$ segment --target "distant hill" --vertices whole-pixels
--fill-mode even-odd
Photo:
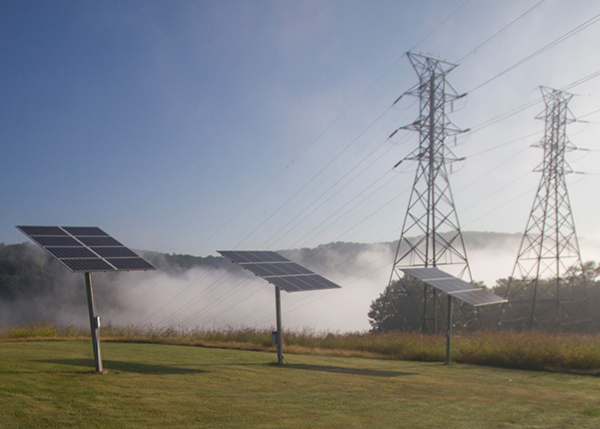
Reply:
[[[46,320],[62,321],[77,306],[85,306],[85,290],[82,275],[73,275],[59,262],[38,246],[27,242],[22,244],[5,245],[0,243],[0,324]],[[311,248],[280,250],[283,255],[323,275],[340,278],[347,273],[359,271],[365,268],[372,268],[369,264],[376,260],[379,266],[392,263],[398,241],[373,244],[345,242],[336,242],[324,244]],[[482,255],[492,264],[492,268],[483,267],[480,272],[489,274],[487,278],[483,274],[475,273],[476,280],[485,279],[491,287],[497,278],[509,276],[522,234],[512,234],[489,232],[468,232],[463,233],[469,256],[475,260]],[[137,252],[158,268],[159,272],[174,278],[186,279],[191,270],[198,269],[214,270],[216,277],[221,270],[242,272],[241,268],[222,257],[210,256],[206,257],[145,251]],[[119,312],[131,298],[131,294],[123,300],[123,293],[132,290],[130,285],[143,280],[143,273],[132,274],[99,273],[94,275],[94,286],[99,304]],[[504,255],[505,265],[498,264],[500,251]],[[381,291],[387,285],[381,284]]]
[[[21,244],[7,245],[0,243],[0,301],[10,301],[52,294],[59,288],[73,281],[65,281],[65,275],[69,271],[46,252],[32,243],[26,242]],[[298,263],[306,264],[310,268],[317,271],[341,263],[352,266],[366,252],[395,252],[398,241],[372,244],[347,242],[336,242],[320,245],[315,248],[277,250],[282,254]],[[224,258],[215,256],[204,257],[181,254],[171,254],[139,250],[137,252],[161,271],[171,275],[177,275],[194,268],[202,268],[235,270],[237,266]],[[464,237],[468,250],[492,246],[496,243],[519,240],[521,234],[512,234],[489,232],[465,232]]]

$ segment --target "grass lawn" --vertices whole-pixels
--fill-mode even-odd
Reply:
[[[285,366],[272,365],[277,357],[272,353],[202,348],[185,346],[105,342],[101,344],[106,375],[94,374],[90,341],[2,341],[0,345],[0,428],[96,427],[317,428],[569,428],[600,428],[600,379],[596,377],[513,370],[457,364],[446,366],[441,364],[358,358],[343,358],[287,354]]]

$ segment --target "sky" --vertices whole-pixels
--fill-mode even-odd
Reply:
[[[395,164],[418,146],[417,134],[405,130],[387,138],[396,128],[412,123],[418,115],[418,100],[409,96],[393,102],[417,82],[417,76],[405,54],[408,50],[459,64],[446,79],[459,94],[467,93],[447,114],[456,127],[473,130],[451,141],[453,153],[466,160],[453,164],[450,179],[462,230],[523,233],[540,178],[533,170],[542,160],[542,150],[532,147],[543,136],[541,85],[575,93],[569,108],[580,121],[569,125],[567,132],[574,145],[590,150],[570,152],[567,159],[575,172],[567,177],[577,233],[590,242],[600,240],[599,201],[594,195],[599,183],[600,77],[584,80],[600,70],[598,43],[600,39],[600,4],[595,1],[526,0],[515,1],[325,1],[4,1],[0,2],[0,187],[4,195],[0,207],[0,242],[10,244],[28,241],[14,225],[99,225],[130,248],[205,256],[227,249],[289,249],[339,241],[374,243],[399,239],[416,166],[406,161],[393,170]]]

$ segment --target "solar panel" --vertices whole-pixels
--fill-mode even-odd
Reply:
[[[105,258],[109,263],[116,267],[117,270],[150,270],[155,269],[153,266],[140,257],[134,258]]]
[[[49,252],[57,258],[97,258],[97,255],[85,247],[45,247]]]
[[[269,251],[219,251],[222,255],[236,263],[255,262],[290,262],[288,259],[280,255],[275,252]]]
[[[60,236],[64,236],[68,234],[62,230],[58,227],[31,226],[23,226],[19,228],[26,234],[29,235],[43,235]]]
[[[507,300],[496,295],[484,289],[457,278],[436,268],[407,268],[401,270],[406,274],[416,278],[447,294],[452,296],[468,304],[476,307],[507,302]]]
[[[402,269],[402,271],[411,276],[417,278],[421,280],[434,279],[438,279],[452,277],[448,274],[442,271],[437,268],[431,267],[433,268],[410,268]]]
[[[154,270],[154,267],[128,248],[123,245],[98,227],[69,227],[47,226],[17,226],[17,228],[59,260],[73,272],[121,271],[142,270]]]
[[[272,251],[218,251],[220,254],[273,284],[279,288],[288,292],[306,291],[323,289],[340,288],[340,286],[296,263]]]
[[[125,247],[97,247],[95,246],[90,248],[96,253],[102,257],[108,258],[113,257],[135,257],[139,256],[129,249]]]
[[[87,258],[81,259],[63,258],[58,259],[72,271],[75,272],[85,272],[108,271],[112,271],[115,269],[113,267],[103,260],[99,258]]]
[[[64,236],[41,236],[29,235],[31,238],[43,247],[54,246],[63,246],[80,247],[83,245],[78,241],[72,237]]]
[[[107,236],[109,235],[97,227],[63,227],[67,232],[75,236]]]
[[[460,291],[473,290],[480,289],[475,286],[460,279],[452,277],[454,278],[434,279],[425,281],[437,289],[447,293],[451,293]]]
[[[486,305],[497,304],[507,302],[507,300],[484,289],[479,289],[475,290],[455,292],[450,295],[473,306],[478,307]]]
[[[124,247],[120,242],[109,236],[77,236],[77,239],[83,243],[88,246],[113,246]]]

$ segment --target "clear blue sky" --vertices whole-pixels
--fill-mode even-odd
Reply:
[[[528,1],[161,1],[1,1],[0,10],[0,241],[9,244],[27,240],[13,225],[97,225],[132,248],[203,255],[233,247],[279,249],[324,243],[335,240],[367,242],[398,239],[413,176],[410,164],[379,179],[416,146],[416,136],[407,133],[385,140],[393,130],[414,120],[419,106],[408,98],[386,112],[395,99],[418,80],[403,52],[410,49],[455,62],[540,2]],[[459,140],[455,153],[468,159],[456,166],[451,178],[461,222],[465,230],[523,232],[539,176],[531,172],[541,160],[541,150],[528,147],[540,139],[544,122],[534,119],[544,108],[541,103]],[[450,119],[461,128],[474,127],[540,97],[539,85],[561,88],[600,70],[600,23],[596,23],[478,89],[456,105]],[[600,13],[599,2],[547,0],[465,60],[447,78],[458,92],[470,91]],[[571,141],[596,152],[576,152],[568,156],[574,169],[592,174],[570,176],[569,185],[579,235],[599,239],[597,190],[599,183],[600,113],[582,117],[592,123],[570,124]],[[600,77],[574,87],[573,112],[577,117],[600,109]]]

